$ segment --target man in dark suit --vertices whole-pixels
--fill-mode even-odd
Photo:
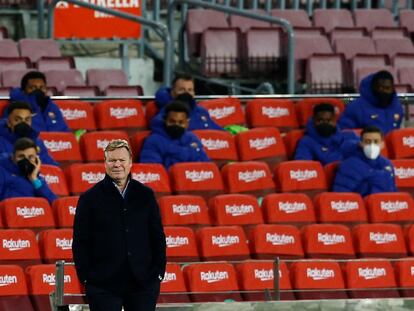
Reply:
[[[132,156],[128,143],[123,140],[114,140],[105,148],[105,161],[106,175],[103,180],[80,196],[76,212],[74,227],[73,252],[76,269],[79,278],[86,286],[86,295],[91,311],[121,311],[122,305],[125,311],[154,310],[165,271],[166,261],[166,243],[158,206],[152,190],[131,178]]]

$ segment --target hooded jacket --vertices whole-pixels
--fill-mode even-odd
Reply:
[[[351,156],[340,163],[338,169],[334,182],[332,191],[337,192],[355,192],[360,193],[363,197],[370,194],[385,192],[396,192],[395,175],[394,168],[391,162],[381,155],[376,159],[372,160],[366,157],[361,147],[357,146]]]
[[[305,136],[301,138],[297,146],[294,160],[313,160],[321,162],[324,165],[337,161],[342,160],[348,149],[348,144],[353,142],[355,143],[359,142],[359,139],[355,133],[351,131],[340,131],[338,127],[333,135],[326,137],[321,136],[316,130],[313,123],[313,120],[309,120],[307,124]]]
[[[0,120],[0,159],[4,158],[8,158],[12,155],[13,151],[13,147],[15,143],[20,137],[10,131],[9,127],[7,125],[7,121],[7,119]],[[47,149],[42,140],[38,137],[39,133],[33,129],[33,130],[29,138],[33,140],[40,150],[39,155],[40,159],[43,164],[58,165],[49,154]]]
[[[167,133],[163,124],[163,127],[158,127],[154,128],[151,135],[147,137],[143,145],[140,157],[140,163],[159,163],[164,165],[168,169],[172,164],[183,162],[209,162],[210,160],[205,152],[201,143],[197,136],[191,132],[187,130],[180,138],[176,139],[171,138]]]
[[[191,109],[189,118],[190,118],[188,130],[192,131],[193,130],[207,129],[220,130],[224,129],[221,127],[212,120],[208,112],[204,107],[198,106],[195,100],[193,99],[190,104],[190,109]],[[151,129],[159,128],[164,126],[164,109],[173,99],[171,95],[171,89],[164,87],[158,90],[155,95],[156,103],[157,106],[160,110],[156,116],[151,120],[150,125]]]
[[[362,80],[360,84],[360,97],[354,100],[346,106],[345,110],[338,121],[339,126],[344,129],[363,128],[367,126],[373,125],[379,128],[385,134],[395,129],[400,128],[404,115],[403,108],[396,94],[394,94],[390,105],[386,107],[380,106],[377,98],[372,89],[372,81],[374,74],[371,74]]]
[[[26,94],[21,88],[13,88],[10,93],[10,101],[21,101],[26,102],[30,104],[33,112],[32,122],[32,126],[36,131],[40,132],[44,131],[51,132],[49,131],[65,132],[69,131],[68,127],[58,106],[49,98],[48,103],[45,110],[42,112],[40,107],[37,102],[35,96]],[[7,117],[7,109],[4,114],[4,117]]]

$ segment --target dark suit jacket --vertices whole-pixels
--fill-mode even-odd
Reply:
[[[125,264],[129,264],[136,280],[140,282],[149,281],[164,275],[166,263],[166,243],[158,206],[152,190],[131,178],[124,199],[113,183],[112,179],[107,175],[104,179],[80,196],[76,212],[74,227],[73,250],[74,260],[78,276],[81,281],[100,283],[113,279]]]

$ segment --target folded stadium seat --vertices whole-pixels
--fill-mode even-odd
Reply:
[[[353,82],[356,88],[356,90],[359,90],[359,84],[358,86],[359,79],[357,82],[357,70],[363,68],[385,68],[387,65],[389,61],[389,57],[387,55],[379,54],[381,55],[371,54],[356,54],[351,60],[350,65]]]
[[[70,197],[65,197],[56,199],[53,203],[52,206],[58,228],[72,228],[76,211],[76,209],[79,197],[77,196],[72,196]]]
[[[85,86],[85,82],[80,71],[75,69],[54,69],[45,71],[45,75],[47,80],[48,86],[56,87],[57,90],[61,95],[65,89],[70,86],[74,86],[76,87],[81,86]]]
[[[168,196],[164,196],[158,199],[159,206],[163,225],[166,226],[182,225],[189,226],[196,226],[209,225],[211,224],[205,200],[201,196],[187,195],[172,195]]]
[[[196,232],[199,252],[200,256],[203,261],[232,260],[242,260],[250,258],[250,254],[245,234],[241,226],[217,226],[215,227],[205,227],[201,228]]]
[[[8,31],[6,27],[4,26],[0,26],[0,37],[1,39],[5,39],[8,38]]]
[[[399,26],[402,27],[406,28],[410,33],[413,33],[414,31],[414,12],[410,9],[403,9],[399,11]]]
[[[326,33],[330,33],[334,29],[338,27],[350,28],[354,28],[354,22],[350,10],[344,9],[315,9],[313,12],[313,26],[318,27],[322,27]]]
[[[404,84],[398,83],[400,84],[395,84],[394,86],[396,93],[412,93],[412,89],[411,85],[407,83],[408,84]],[[0,93],[1,95],[1,90]]]
[[[249,29],[254,28],[270,28],[271,24],[268,22],[266,22],[242,16],[230,14],[229,17],[229,23],[230,27],[237,28],[238,28],[243,32],[247,32]],[[263,15],[267,15],[267,14],[264,10],[258,9],[257,10],[245,9],[245,12],[249,13],[253,13]]]
[[[156,196],[160,196],[167,195],[171,193],[171,189],[168,174],[165,168],[161,164],[139,163],[133,163],[132,165],[131,172],[132,178],[151,188],[154,192]]]
[[[55,228],[55,223],[52,210],[47,200],[43,198],[27,197],[17,197],[3,200],[0,205],[3,216],[5,228],[20,229],[31,229],[37,232],[46,228]]]
[[[354,18],[355,26],[360,27],[365,27],[370,33],[377,27],[395,27],[394,19],[390,10],[386,9],[356,9],[353,13]]]
[[[407,251],[403,232],[400,226],[395,224],[361,224],[356,226],[352,229],[352,233],[354,241],[355,251],[358,257],[370,257],[399,258],[407,255]]]
[[[410,255],[414,255],[414,225],[409,225],[404,228],[404,232],[406,240],[406,244]]]
[[[299,231],[295,226],[288,225],[259,224],[250,231],[248,235],[250,252],[253,258],[262,259],[273,259],[277,257],[285,259],[292,259],[303,258],[304,254]]]
[[[129,138],[130,142],[130,146],[132,150],[131,150],[133,154],[133,158],[135,162],[139,162],[140,158],[140,154],[142,149],[143,144],[145,140],[151,133],[151,131],[146,130],[137,132]]]
[[[414,54],[408,53],[396,53],[392,59],[392,66],[396,69],[398,70],[404,68],[413,68],[414,66]]]
[[[0,72],[8,70],[24,70],[30,68],[30,62],[27,58],[15,57],[0,57]],[[1,50],[1,46],[0,44],[0,48]]]
[[[302,192],[307,194],[312,197],[319,193],[327,190],[327,184],[323,168],[319,161],[287,161],[281,163],[275,168],[274,177],[277,191],[284,192]]]
[[[20,52],[20,55],[24,57],[28,57],[33,64],[37,62],[40,58],[44,56],[53,57],[62,57],[58,42],[52,39],[20,39],[18,43],[19,48]]]
[[[138,85],[134,86],[130,86],[126,85],[125,86],[119,85],[111,85],[113,86],[108,86],[105,90],[103,95],[106,96],[140,96],[144,95],[143,91],[142,86]]]
[[[250,161],[246,162],[236,162],[225,165],[222,169],[222,174],[226,193],[237,193],[252,194],[256,196],[263,196],[269,193],[274,193],[275,187],[270,169],[266,163],[258,161]]]
[[[59,260],[73,261],[72,248],[73,237],[73,233],[72,229],[48,229],[50,230],[45,230],[39,233],[38,238],[41,257],[44,263],[54,263]]]
[[[380,66],[382,67],[367,67],[359,68],[356,70],[356,74],[354,78],[354,86],[357,90],[357,86],[359,87],[360,84],[362,80],[363,79],[369,75],[377,72],[381,70],[385,70],[390,72],[395,78],[394,77],[394,82],[399,83],[397,74],[397,72],[393,67],[389,66],[383,66],[385,67]]]
[[[290,23],[292,27],[312,27],[312,25],[308,15],[306,11],[301,9],[297,10],[291,9],[275,9],[270,11],[272,16],[281,18],[285,19]]]
[[[409,36],[408,30],[404,28],[390,27],[377,27],[372,31],[371,35],[373,39],[380,39],[399,38],[408,38]]]
[[[0,41],[0,57],[3,58],[19,58],[20,56],[17,45],[15,41],[11,39],[3,39],[1,40]]]
[[[332,162],[324,166],[324,170],[329,191],[332,190],[333,183],[339,166],[340,161],[334,161],[336,162]]]
[[[333,105],[335,109],[335,113],[337,118],[339,118],[340,114],[344,111],[345,107],[344,103],[341,99],[333,98],[306,98],[301,100],[296,103],[296,112],[299,124],[300,127],[305,127],[310,118],[313,116],[313,110],[316,105],[323,103],[327,103]]]
[[[237,301],[242,301],[238,286],[236,273],[234,267],[230,263],[224,262],[207,262],[205,263],[195,263],[184,266],[183,271],[184,276],[188,290],[191,292],[190,297],[191,301],[196,302],[222,302],[229,299]]]
[[[368,36],[368,34],[367,30],[363,27],[354,27],[350,28],[346,27],[339,27],[332,29],[329,35],[330,39],[330,41],[334,46],[334,43],[337,39],[342,38],[358,38],[366,36]]]
[[[160,294],[157,303],[185,303],[190,301],[188,296],[184,278],[180,265],[175,263],[167,263],[165,272],[164,277],[161,283],[160,290]]]
[[[291,100],[279,99],[255,99],[248,102],[246,106],[246,116],[248,127],[276,127],[283,131],[290,131],[290,130],[298,127],[298,125],[295,108],[293,103]]]
[[[346,259],[355,258],[355,255],[352,238],[349,228],[344,225],[336,224],[313,224],[302,227],[301,233],[305,255],[309,258],[331,258]]]
[[[188,46],[188,53],[190,57],[196,57],[200,55],[201,37],[203,32],[207,29],[213,27],[221,27],[225,28],[229,26],[227,19],[227,14],[213,10],[207,9],[189,9],[187,12],[187,18],[185,27],[186,31]]]
[[[387,223],[389,222],[407,224],[414,222],[414,201],[412,197],[409,193],[401,192],[395,193],[378,193],[369,195],[365,197],[366,206],[369,213],[370,218],[370,222],[375,223]]]
[[[219,125],[223,127],[234,124],[243,125],[246,123],[244,114],[240,100],[238,98],[230,97],[226,97],[217,99],[205,100],[198,102],[198,105],[203,107],[208,110],[210,117]]]
[[[400,68],[398,71],[398,78],[400,82],[400,83],[404,83],[410,85],[412,89],[413,87],[414,89],[414,68]]]
[[[66,168],[65,171],[67,178],[69,186],[70,192],[73,195],[78,195],[82,193],[90,188],[105,177],[105,168],[103,163],[75,163]]]
[[[25,276],[22,268],[16,265],[0,265],[0,279],[2,279],[2,285],[0,288],[0,311],[12,311],[16,310],[23,311],[34,311],[32,304],[28,295],[28,291]]]
[[[91,103],[82,101],[74,100],[56,100],[55,102],[59,107],[66,122],[66,123],[71,130],[83,129],[88,130],[96,130],[96,125],[93,111],[93,107]]]
[[[95,86],[67,86],[65,90],[63,91],[62,95],[69,96],[73,96],[90,97],[94,97],[99,95],[99,89]]]
[[[359,223],[364,223],[368,221],[367,212],[362,197],[357,193],[343,193],[325,192],[318,195],[314,198],[314,204],[318,222],[325,223],[340,223],[345,225],[352,226]]]
[[[62,168],[73,162],[82,162],[82,159],[78,142],[75,136],[72,132],[41,132],[38,138],[42,139],[50,155],[55,161],[59,162]]]
[[[51,311],[49,294],[55,291],[56,278],[55,274],[56,268],[54,264],[44,264],[42,265],[33,265],[27,268],[25,272],[28,285],[29,294],[34,307],[35,311]],[[64,270],[64,294],[78,295],[82,294],[82,287],[77,277],[75,267],[67,265]],[[84,298],[79,296],[64,296],[63,304],[84,304],[85,302]]]
[[[349,60],[355,56],[359,54],[375,54],[376,50],[374,42],[372,38],[368,37],[347,37],[345,38],[338,38],[333,42],[333,46],[336,53],[343,53],[346,59]]]
[[[374,39],[375,44],[377,53],[381,54],[385,54],[392,58],[395,54],[400,53],[404,53],[413,54],[414,52],[414,47],[412,42],[411,39],[404,37],[400,38],[382,38]]]
[[[271,261],[258,261],[248,260],[250,261],[245,261],[236,265],[236,269],[240,288],[241,291],[243,291],[242,296],[245,301],[260,301],[271,300],[274,288],[274,263]],[[285,262],[281,261],[279,268],[279,286],[281,291],[280,296],[280,300],[294,300],[295,298],[293,293],[289,276],[289,272]]]
[[[173,227],[164,227],[165,234],[166,238],[166,251],[167,261],[172,262],[184,262],[199,261],[199,255],[197,249],[197,244],[196,239],[194,233],[192,229],[188,227],[183,227],[175,226]]]
[[[277,164],[287,159],[286,154],[285,146],[279,131],[278,128],[268,127],[266,128],[255,128],[248,131],[238,133],[236,136],[236,140],[238,152],[241,161],[253,161],[253,160],[266,162],[271,169]]]
[[[103,94],[107,87],[112,86],[128,86],[128,79],[125,73],[122,69],[88,69],[86,72],[86,79],[87,85],[92,86],[97,86],[100,92]]]
[[[236,147],[235,139],[230,133],[226,131],[216,130],[194,130],[193,132],[200,140],[208,157],[216,163],[220,167],[229,162],[236,161],[238,160],[238,155]]]
[[[329,260],[324,260],[322,261],[299,261],[293,263],[290,269],[290,273],[293,289],[298,290],[295,294],[297,299],[319,299],[347,299],[347,294],[345,290],[345,285],[340,266],[337,262]]]
[[[209,206],[208,210],[210,214],[211,220],[213,225],[239,225],[243,226],[261,224],[263,223],[263,219],[262,212],[256,198],[253,196],[242,194],[229,194],[225,195],[219,195],[214,197],[209,200]]]
[[[123,131],[97,131],[95,132],[89,132],[82,135],[80,139],[80,145],[81,151],[83,158],[86,162],[104,161],[104,151],[107,145],[113,140],[117,139],[121,139],[129,141],[127,133]]]
[[[141,101],[137,100],[107,100],[94,104],[94,111],[98,129],[103,130],[125,130],[132,134],[141,129],[146,128],[146,122]]]
[[[266,223],[281,224],[290,224],[300,226],[316,222],[316,218],[312,201],[306,194],[300,193],[273,193],[265,196],[261,204]]]
[[[389,151],[389,155],[391,159],[414,158],[414,129],[410,128],[406,128],[404,129],[397,129],[390,132],[386,137],[386,141]]]
[[[10,70],[6,70],[2,71],[1,75],[2,79],[1,78],[2,83],[0,84],[4,87],[9,87],[11,88],[20,87],[20,83],[23,76],[31,70],[29,69],[12,69]]]
[[[409,192],[410,194],[414,194],[414,159],[399,159],[397,160],[391,160],[394,167],[395,173],[395,182],[397,187],[400,192]]]
[[[400,297],[398,292],[394,272],[391,263],[387,260],[378,259],[376,260],[363,260],[349,261],[345,263],[344,273],[350,297],[359,299],[366,298],[396,298]]]
[[[0,96],[5,96],[5,97],[9,96],[10,90],[10,88],[8,87],[4,87],[0,86]],[[4,109],[3,108],[1,105],[2,101],[0,101],[0,109],[1,109],[0,113],[2,114]]]
[[[241,63],[241,58],[242,56],[240,39],[241,35],[239,29],[221,28],[209,28],[202,33],[201,40],[201,46],[200,50],[201,58],[201,71],[205,76],[214,77],[230,76],[231,77],[239,76],[242,72]]]
[[[40,175],[44,178],[48,185],[51,190],[58,196],[65,196],[69,195],[68,187],[64,172],[61,168],[57,166],[51,165],[42,164],[41,166],[41,170]]]
[[[175,194],[189,194],[200,195],[207,199],[223,192],[223,181],[219,169],[214,163],[198,162],[194,162],[190,163],[176,163],[169,168],[170,180]]]
[[[291,160],[294,158],[296,150],[297,145],[299,141],[304,135],[304,130],[300,129],[296,129],[298,130],[292,130],[286,133],[283,137],[283,139],[288,159]]]
[[[56,70],[67,70],[74,69],[75,67],[75,62],[73,57],[71,56],[54,57],[42,56],[36,63],[36,68],[40,71],[45,72],[43,71]],[[49,80],[48,83],[49,85]]]
[[[402,297],[414,297],[414,290],[412,289],[414,286],[414,258],[404,258],[394,263],[394,270],[397,282],[397,286],[400,288],[399,291]]]
[[[29,265],[41,263],[41,259],[39,251],[38,245],[35,234],[32,230],[26,229],[8,229],[6,230],[0,230],[0,240],[2,240],[2,244],[0,246],[0,264],[16,264],[25,267]]]

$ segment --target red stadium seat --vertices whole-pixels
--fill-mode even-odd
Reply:
[[[326,33],[330,32],[334,29],[340,27],[345,27],[350,28],[354,27],[353,17],[352,19],[351,11],[346,9],[315,9],[313,12],[313,25],[317,27],[323,27]]]
[[[87,190],[95,184],[100,181],[105,177],[105,169],[103,163],[87,163],[85,164],[77,163],[69,166],[65,171],[68,180],[70,191],[72,195],[78,195],[82,193]]]
[[[206,202],[201,196],[183,195],[173,195],[169,196],[163,196],[158,199],[159,206],[163,225],[167,226],[180,225],[210,225],[210,221]]]
[[[9,69],[11,70],[6,70],[2,71],[1,75],[2,79],[2,86],[5,87],[19,87],[20,85],[21,80],[24,75],[30,71],[30,69]]]
[[[303,225],[316,222],[316,218],[312,201],[306,194],[300,193],[275,193],[265,196],[262,202],[262,208],[266,223],[281,224]]]
[[[394,167],[395,173],[395,179],[396,185],[399,191],[404,192],[409,192],[410,194],[414,194],[414,159],[401,159],[397,160],[391,160]]]
[[[128,79],[125,73],[122,69],[88,69],[86,73],[86,80],[88,85],[93,86],[97,86],[102,94],[103,94],[107,87],[112,86],[128,86]]]
[[[238,28],[243,32],[245,32],[252,28],[268,28],[271,26],[269,22],[266,22],[241,16],[232,14],[230,15],[229,16],[229,21],[230,27]],[[265,14],[264,10],[246,10],[246,12],[260,14]]]
[[[136,180],[151,188],[155,192],[156,196],[162,196],[171,193],[171,189],[168,174],[164,167],[160,164],[135,163],[132,165],[131,172],[132,178]]]
[[[365,197],[366,204],[369,214],[370,218],[370,222],[375,223],[385,223],[390,222],[397,223],[410,223],[414,221],[414,201],[412,197],[409,193],[399,192],[401,193],[378,193],[369,195]]]
[[[143,142],[144,144],[145,140],[151,133],[150,131],[140,131],[131,136],[130,139],[130,145],[132,150],[134,161],[138,161],[139,162],[141,150],[142,150]]]
[[[249,245],[252,257],[260,259],[273,259],[277,257],[289,259],[303,258],[304,254],[299,231],[296,227],[288,225],[279,225],[261,224],[263,225],[258,225],[249,232]]]
[[[339,166],[340,161],[334,161],[336,162],[332,162],[324,166],[324,170],[327,183],[328,187],[328,190],[332,190],[334,180]],[[385,149],[384,148],[382,152],[384,152]]]
[[[152,100],[150,101],[145,102],[145,117],[148,125],[149,124],[153,117],[154,117],[158,114],[159,110],[155,102],[155,101]]]
[[[353,14],[354,14],[355,25],[358,27],[365,27],[370,32],[377,27],[396,27],[390,10],[384,8],[382,9],[356,9]]]
[[[58,196],[65,196],[69,195],[68,187],[67,184],[65,176],[61,168],[53,165],[50,165],[42,164],[41,169],[40,175],[45,179],[50,189]]]
[[[71,130],[82,129],[91,130],[95,130],[96,126],[93,111],[93,107],[91,103],[75,100],[57,100],[56,103],[59,107],[68,126]]]
[[[197,233],[197,239],[199,247],[200,256],[203,261],[214,260],[242,260],[250,258],[250,255],[245,234],[242,228],[238,226],[218,226],[216,227],[204,227],[199,229]]]
[[[167,260],[170,262],[180,262],[199,261],[199,255],[198,255],[196,239],[194,233],[192,229],[188,227],[180,227],[177,226],[173,227],[165,227],[166,244]]]
[[[286,9],[276,9],[271,11],[272,16],[286,19],[290,23],[292,27],[311,27],[312,25],[308,15],[305,10],[301,9],[300,10]]]
[[[50,39],[20,39],[18,44],[19,44],[20,55],[24,57],[28,57],[32,63],[36,63],[41,57],[45,56],[56,57],[62,57],[57,41]]]
[[[103,94],[104,95],[109,97],[114,96],[142,96],[144,95],[143,91],[142,86],[138,85],[109,85],[105,90]]]
[[[404,129],[400,129],[394,130],[387,135],[386,140],[390,154],[391,159],[414,158],[414,129],[410,128],[406,128]]]
[[[410,38],[402,37],[393,37],[391,38],[378,38],[374,39],[376,50],[378,54],[386,54],[391,58],[395,56],[396,54],[401,53],[414,54],[414,47],[412,42]]]
[[[402,229],[399,225],[391,224],[360,224],[353,228],[352,232],[354,240],[355,252],[360,257],[376,257],[397,258],[402,257],[407,255],[407,250]]]
[[[376,50],[374,42],[372,38],[363,36],[364,37],[349,37],[337,38],[334,42],[334,48],[336,53],[343,53],[343,54],[347,60],[351,60],[356,56],[362,54],[376,54]]]
[[[4,51],[0,52],[0,72],[8,70],[25,70],[29,68],[30,68],[30,62],[27,58],[17,57],[5,57],[1,56],[2,52]],[[1,49],[3,40],[0,40],[0,51]]]
[[[25,311],[34,311],[32,304],[28,295],[28,291],[25,276],[22,268],[18,266],[14,265],[0,265],[0,279],[3,280],[0,289],[0,311],[10,311],[14,310]]]
[[[343,101],[339,99],[333,98],[309,98],[299,101],[296,105],[296,111],[299,123],[300,126],[304,127],[313,114],[313,107],[321,103],[327,103],[333,105],[335,109],[335,113],[337,117],[342,113],[345,107]]]
[[[405,236],[406,240],[406,244],[409,252],[411,255],[414,255],[414,225],[410,225],[405,228],[404,229]]]
[[[414,290],[412,289],[414,286],[414,258],[405,258],[395,262],[394,265],[394,270],[397,282],[398,287],[400,288],[399,291],[402,297],[414,297]]]
[[[19,51],[18,50],[17,45],[15,41],[11,39],[1,39],[0,42],[0,57],[8,58],[15,57],[20,57]]]
[[[189,298],[187,294],[187,289],[185,283],[184,277],[179,264],[173,263],[167,263],[165,272],[163,280],[161,283],[160,291],[160,295],[157,302],[160,303],[184,303],[189,302]]]
[[[296,148],[299,141],[304,135],[304,130],[299,129],[301,130],[294,130],[287,132],[285,136],[283,138],[288,159],[290,160],[294,159],[295,154],[296,152]]]
[[[58,260],[73,261],[72,249],[73,235],[72,229],[51,229],[42,231],[38,236],[39,246],[42,259],[45,263],[54,263]]]
[[[36,63],[36,67],[39,71],[44,72],[50,70],[69,70],[75,68],[75,62],[74,58],[70,56],[54,57],[46,56],[42,56]],[[50,82],[48,78],[47,79],[48,84],[49,86]]]
[[[65,197],[56,199],[53,203],[52,206],[54,212],[57,225],[58,228],[72,228],[76,211],[76,209],[79,197],[77,196],[73,196],[71,197]]]
[[[61,94],[69,87],[84,87],[85,83],[80,71],[75,69],[64,70],[60,70],[54,69],[56,70],[47,70],[45,73],[47,81],[48,86],[53,87]]]
[[[67,86],[63,93],[64,96],[77,96],[90,97],[94,97],[99,95],[99,89],[95,86],[85,86],[81,85],[83,86]]]
[[[245,118],[240,101],[238,98],[227,97],[229,98],[225,98],[206,100],[198,102],[198,104],[208,110],[210,117],[219,125],[223,127],[230,125],[236,124],[243,125],[245,124]]]
[[[78,142],[74,134],[69,132],[41,132],[38,138],[42,139],[49,153],[55,161],[67,163],[76,162],[81,162],[82,159]]]

